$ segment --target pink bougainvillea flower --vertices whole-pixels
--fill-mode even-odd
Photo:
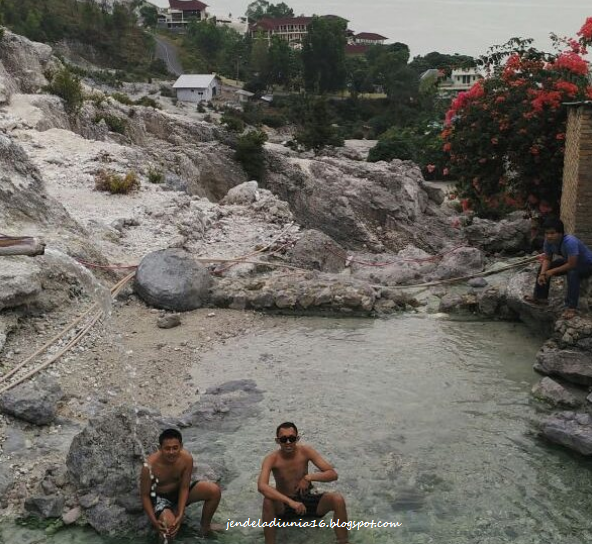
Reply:
[[[491,139],[491,143],[494,145],[498,145],[499,141],[498,138],[494,137],[492,138]]]
[[[527,200],[530,204],[534,205],[534,204],[538,203],[538,198],[533,194],[529,194],[527,198]]]
[[[540,213],[545,214],[547,214],[553,211],[553,208],[543,201],[541,201],[539,205],[539,209]]]
[[[433,173],[436,169],[436,166],[432,164],[428,164],[426,167],[426,169],[429,173]]]
[[[447,142],[443,145],[443,151],[445,152],[449,152],[451,151],[452,147],[451,143]]]
[[[592,17],[588,17],[585,22],[584,24],[578,32],[577,35],[581,37],[583,40],[588,41],[592,41]]]
[[[566,135],[564,134],[566,133],[559,133],[555,135],[556,140],[565,140]]]
[[[461,204],[463,212],[467,212],[470,211],[471,207],[469,200],[465,198],[461,200]]]
[[[444,176],[448,176],[450,172],[449,169],[450,168],[444,168],[442,172]]]
[[[559,81],[555,83],[555,89],[558,91],[562,91],[570,98],[574,98],[578,94],[579,90],[578,86],[573,83],[565,81]]]
[[[553,68],[558,69],[564,69],[579,75],[588,75],[588,64],[579,54],[568,51],[560,54],[552,65]]]

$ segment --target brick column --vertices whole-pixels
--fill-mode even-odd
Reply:
[[[592,248],[592,101],[568,104],[568,116],[565,157],[561,206],[561,218],[565,225],[566,232],[577,235],[587,246]]]

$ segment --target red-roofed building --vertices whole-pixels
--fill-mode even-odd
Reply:
[[[168,0],[169,8],[160,8],[158,22],[160,26],[171,29],[185,29],[190,22],[197,20],[203,20],[209,18],[206,9],[208,5],[198,0]]]
[[[249,30],[251,37],[263,34],[265,39],[270,40],[272,36],[278,36],[289,43],[292,48],[297,49],[301,48],[303,39],[308,34],[308,28],[314,17],[300,16],[297,17],[275,18],[264,18],[250,25]],[[331,15],[324,15],[325,18],[334,18],[339,16]]]
[[[377,33],[364,32],[353,35],[353,43],[363,45],[383,45],[387,38]]]

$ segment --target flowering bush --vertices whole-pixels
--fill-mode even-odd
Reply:
[[[556,44],[567,49],[555,54],[542,53],[530,47],[532,40],[513,39],[504,46],[493,49],[490,55],[481,59],[489,74],[471,88],[454,99],[446,116],[446,125],[442,133],[443,151],[447,154],[451,174],[459,180],[457,188],[465,209],[471,209],[483,215],[496,215],[528,205],[539,208],[542,213],[558,209],[561,193],[567,112],[562,103],[592,99],[592,87],[589,77],[589,63],[581,56],[586,54],[586,46],[592,44],[592,16],[578,32],[579,40],[555,38]]]

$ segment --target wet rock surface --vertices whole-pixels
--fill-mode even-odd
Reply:
[[[521,217],[514,219],[506,219],[499,221],[494,221],[485,219],[475,218],[471,224],[462,230],[470,243],[486,252],[493,253],[513,254],[525,252],[530,250],[530,240],[529,240],[531,224],[530,220]]]
[[[577,398],[558,382],[550,378],[546,377],[532,388],[532,395],[536,398],[552,405],[567,408],[577,408],[582,404]]]
[[[548,440],[552,442],[568,448],[586,456],[592,455],[592,416],[586,413],[570,412],[560,412],[549,417],[543,420],[540,429],[542,435]]]

